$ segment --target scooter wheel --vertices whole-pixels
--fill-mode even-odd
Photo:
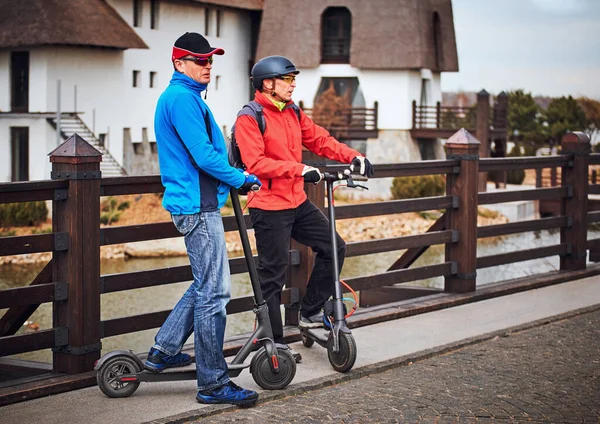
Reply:
[[[123,355],[114,357],[110,359],[104,364],[100,368],[97,373],[97,378],[98,386],[105,395],[112,398],[121,398],[130,396],[136,391],[139,386],[140,382],[129,382],[123,383],[117,381],[117,377],[126,374],[135,374],[141,371],[138,363],[133,359]]]
[[[292,355],[288,349],[282,348],[277,348],[279,368],[279,372],[275,373],[271,368],[271,359],[268,355],[264,347],[255,354],[251,361],[250,371],[255,382],[262,388],[268,390],[275,390],[282,389],[288,386],[295,376],[296,370],[296,364]]]
[[[335,370],[339,372],[348,372],[353,366],[357,356],[357,349],[355,340],[352,335],[352,334],[340,332],[339,335],[339,350],[337,353],[333,351],[334,346],[333,333],[330,333],[327,344],[328,360],[329,358],[330,363]]]
[[[302,331],[301,334],[301,339],[304,346],[308,348],[312,347],[314,344],[314,340],[308,336],[305,331]]]

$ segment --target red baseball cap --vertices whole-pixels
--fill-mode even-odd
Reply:
[[[187,32],[177,39],[173,47],[172,54],[172,61],[190,55],[197,57],[208,57],[214,55],[223,55],[225,51],[221,48],[211,47],[209,42],[201,34],[195,33]]]

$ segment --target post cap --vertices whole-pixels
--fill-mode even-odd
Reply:
[[[102,153],[95,148],[84,139],[75,133],[66,140],[59,146],[48,154],[51,162],[66,162],[70,163],[91,162],[100,162],[102,159]]]
[[[478,149],[481,143],[470,133],[465,129],[461,128],[449,138],[447,139],[446,144],[446,148],[454,148],[463,149],[475,147]]]

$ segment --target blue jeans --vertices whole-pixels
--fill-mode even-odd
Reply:
[[[222,219],[219,211],[186,215],[171,215],[177,230],[183,234],[192,270],[194,281],[174,308],[156,335],[154,348],[172,356],[178,354],[189,336],[194,332],[194,342],[198,390],[210,390],[229,382],[226,363],[223,353],[223,346],[226,323],[226,306],[230,299],[230,289],[231,281]]]

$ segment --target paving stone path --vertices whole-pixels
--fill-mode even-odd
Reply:
[[[600,311],[595,311],[486,341],[450,353],[329,387],[282,399],[261,403],[252,409],[236,409],[190,422],[221,423],[456,423],[600,423]]]

